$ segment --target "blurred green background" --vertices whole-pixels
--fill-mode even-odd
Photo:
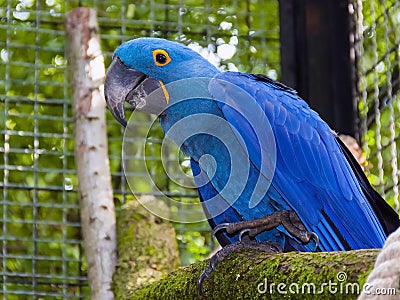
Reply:
[[[17,0],[0,0],[0,177],[0,242],[1,252],[0,277],[3,299],[43,299],[50,297],[73,299],[88,298],[86,270],[81,240],[77,192],[77,181],[74,160],[73,120],[71,105],[71,91],[65,42],[64,19],[67,12],[78,6],[92,7],[97,10],[106,65],[110,64],[112,53],[123,41],[142,36],[155,36],[177,41],[188,45],[205,56],[222,69],[266,74],[274,79],[280,79],[279,4],[277,0],[217,1],[181,0],[101,1]],[[366,170],[372,183],[398,211],[398,183],[399,173],[397,165],[400,125],[400,74],[400,1],[356,1],[361,12],[357,19],[361,37],[358,46],[358,97],[361,129],[364,134],[361,145],[367,159]],[[139,136],[146,136],[147,146],[143,153],[141,137],[132,141],[132,164],[138,163],[138,169],[130,174],[135,194],[162,192],[181,202],[198,202],[196,189],[181,187],[188,180],[185,174],[190,174],[187,158],[171,145],[162,162],[161,149],[162,133],[156,122],[147,133],[153,118],[137,114],[134,128]],[[175,225],[183,265],[205,258],[216,245],[211,239],[207,222]],[[123,129],[107,111],[110,159],[116,207],[133,198],[123,175],[121,159]],[[165,175],[165,171],[178,174],[175,181]],[[143,180],[150,173],[154,182]],[[146,156],[146,165],[139,164]]]

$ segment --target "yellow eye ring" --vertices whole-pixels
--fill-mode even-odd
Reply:
[[[159,49],[157,49],[152,51],[154,61],[157,66],[164,66],[168,64],[171,60],[170,56],[169,55],[165,50]]]

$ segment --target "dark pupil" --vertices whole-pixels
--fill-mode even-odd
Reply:
[[[165,55],[163,54],[157,54],[156,57],[156,61],[161,64],[162,64],[166,63],[167,59]]]

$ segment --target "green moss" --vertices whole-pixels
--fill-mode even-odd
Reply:
[[[273,254],[256,252],[248,250],[232,254],[222,263],[218,267],[209,280],[205,281],[203,286],[208,299],[317,299],[355,299],[373,265],[377,254],[377,250],[364,250],[345,252],[321,253],[295,253]],[[131,299],[174,299],[178,298],[187,299],[202,299],[197,290],[196,283],[207,262],[201,262],[176,270],[161,280],[136,291]],[[281,284],[281,290],[287,294],[279,292],[278,284]],[[265,291],[265,293],[260,293],[259,289]]]
[[[355,299],[373,266],[378,250],[363,250],[344,252],[318,253],[266,253],[247,250],[232,253],[223,263],[219,264],[209,279],[204,282],[203,287],[208,299]],[[170,224],[159,218],[152,215],[137,202],[131,202],[123,208],[118,219],[119,252],[120,256],[113,287],[117,299],[206,299],[199,295],[197,288],[197,280],[209,261],[201,262],[177,269],[179,261],[174,232]]]
[[[119,260],[113,279],[113,288],[116,299],[130,299],[138,288],[160,280],[173,270],[179,266],[179,257],[174,230],[168,222],[158,217],[151,214],[136,201],[132,201],[125,205],[121,210],[118,220],[117,225]],[[153,197],[147,201],[153,201]]]

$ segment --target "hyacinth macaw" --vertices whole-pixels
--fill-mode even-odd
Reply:
[[[387,235],[400,226],[399,217],[371,186],[361,169],[349,151],[324,121],[290,88],[265,76],[235,72],[221,72],[198,53],[181,44],[157,38],[139,38],[124,43],[117,48],[106,76],[105,93],[107,103],[114,116],[121,124],[126,125],[123,107],[125,100],[137,109],[158,115],[164,133],[173,132],[172,138],[191,159],[191,166],[205,214],[219,242],[223,247],[242,240],[274,243],[281,251],[331,251],[382,247]],[[254,220],[265,220],[260,223],[245,222]],[[228,224],[240,224],[232,229]]]

